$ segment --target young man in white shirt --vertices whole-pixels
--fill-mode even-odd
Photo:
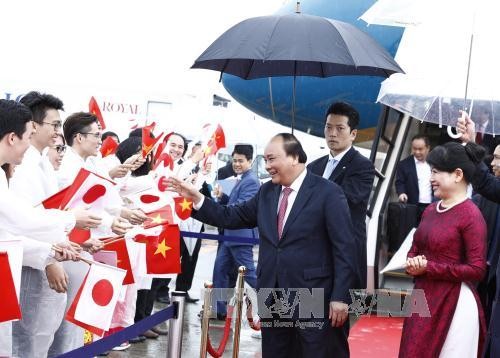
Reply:
[[[32,116],[30,110],[25,106],[14,101],[0,100],[0,164],[5,171],[0,169],[0,240],[7,240],[20,235],[27,235],[36,238],[49,237],[62,231],[70,230],[75,226],[75,222],[82,222],[88,219],[83,211],[75,212],[65,212],[57,210],[45,210],[41,208],[34,208],[8,190],[8,175],[13,172],[4,166],[12,168],[20,164],[24,155],[30,144],[30,139],[33,133]],[[21,239],[24,247],[23,264],[43,270],[55,265],[52,256],[57,260],[70,259],[77,259],[77,249],[65,243],[57,243],[60,247],[64,246],[62,254],[55,253],[52,249],[52,244],[47,242],[39,242],[23,237]],[[11,323],[0,323],[0,355],[12,356],[12,344]],[[60,291],[64,291],[66,282],[63,282],[54,287]],[[27,318],[25,312],[23,312],[23,320]],[[93,225],[90,221],[85,225]]]
[[[25,356],[31,356],[35,354],[46,355],[51,342],[56,331],[63,319],[66,305],[66,290],[68,278],[61,264],[55,263],[44,270],[33,269],[27,266],[23,266],[21,285],[21,307],[24,312],[23,320],[13,323],[14,347],[14,355]],[[63,109],[63,104],[61,100],[51,95],[32,91],[25,95],[20,102],[28,107],[32,114],[33,133],[30,138],[30,144],[21,163],[16,169],[10,181],[10,190],[34,207],[58,191],[58,187],[56,179],[52,172],[48,172],[43,164],[45,159],[44,150],[54,144],[62,125],[59,111]],[[40,239],[50,243],[62,242],[67,241],[67,233],[62,230]],[[97,222],[101,219],[97,216],[92,216]],[[62,288],[54,292],[51,287]],[[43,331],[39,328],[43,323]]]

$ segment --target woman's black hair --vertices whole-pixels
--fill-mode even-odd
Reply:
[[[142,145],[142,138],[133,136],[126,139],[120,143],[115,154],[122,164],[130,157],[136,154],[141,151]],[[147,175],[151,169],[151,155],[148,155],[146,162],[140,167],[131,173],[134,177],[140,176]]]
[[[482,161],[485,155],[485,150],[482,146],[472,143],[467,143],[465,146],[455,142],[449,142],[436,147],[431,151],[427,157],[427,161],[432,168],[450,173],[457,169],[461,169],[464,175],[465,181],[469,184],[476,170],[477,165]]]

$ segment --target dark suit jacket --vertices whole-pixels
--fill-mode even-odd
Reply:
[[[418,204],[419,200],[419,195],[418,180],[414,156],[410,154],[410,156],[403,160],[399,162],[397,168],[395,185],[398,196],[404,193],[408,195],[408,204]]]
[[[367,260],[366,253],[366,216],[369,197],[372,189],[375,172],[374,167],[370,160],[365,157],[352,147],[342,158],[333,171],[329,179],[339,185],[342,189],[347,199],[353,225],[353,232],[357,243],[358,263],[360,268],[361,288],[366,288],[366,264]],[[308,166],[312,173],[322,176],[328,162],[329,156],[327,155],[312,162]]]
[[[500,355],[500,272],[500,265],[497,264],[496,279],[496,291],[493,304],[486,345],[486,349],[492,358]],[[487,166],[482,162],[477,169],[472,180],[472,184],[475,191],[476,191],[484,197],[496,203],[500,204],[500,179],[490,173]],[[496,249],[498,250],[498,245]]]
[[[206,199],[199,211],[193,211],[192,217],[212,225],[233,229],[259,227],[260,247],[257,272],[257,289],[266,288],[322,288],[325,296],[325,301],[338,301],[349,302],[350,298],[349,291],[358,279],[355,251],[356,247],[352,235],[352,227],[347,202],[341,188],[335,184],[308,172],[300,189],[284,226],[282,238],[278,240],[277,215],[278,203],[282,185],[275,185],[270,181],[262,185],[258,193],[251,199],[236,205],[224,206]]]
[[[219,203],[226,205],[234,205],[248,200],[256,195],[260,187],[260,183],[256,175],[250,170],[242,174],[241,179],[232,190],[229,196],[224,193]],[[258,232],[256,228],[252,229],[241,229],[237,230],[225,229],[224,234],[229,236],[252,237],[258,237]],[[251,244],[242,244],[235,242],[228,241],[223,244],[230,246],[247,245],[253,245]]]

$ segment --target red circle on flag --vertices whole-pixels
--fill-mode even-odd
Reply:
[[[141,202],[146,203],[146,204],[153,203],[159,201],[159,196],[147,194],[145,194],[140,197]]]
[[[106,187],[104,185],[100,184],[95,184],[97,185],[92,186],[84,195],[82,199],[84,203],[89,204],[90,204],[96,201],[100,197],[105,195],[106,191]]]
[[[102,279],[97,282],[94,286],[92,290],[92,297],[96,304],[100,306],[107,306],[111,300],[113,296],[113,287],[111,283],[107,279]]]
[[[158,190],[162,192],[165,192],[167,188],[166,176],[162,176],[158,181]]]

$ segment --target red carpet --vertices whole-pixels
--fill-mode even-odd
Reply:
[[[374,358],[392,358],[398,356],[400,342],[403,323],[403,318],[368,316],[362,316],[354,325],[350,330],[349,337],[349,344],[351,356],[353,358],[369,357]]]

